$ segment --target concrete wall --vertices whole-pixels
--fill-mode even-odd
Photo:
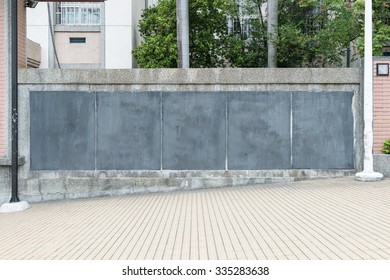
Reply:
[[[19,80],[20,132],[20,155],[25,157],[25,162],[20,168],[20,198],[30,201],[83,197],[226,186],[238,186],[258,183],[288,181],[304,178],[351,175],[362,167],[362,99],[359,82],[360,69],[144,69],[122,70],[46,70],[28,69],[20,72]],[[285,128],[292,128],[289,113],[294,106],[301,111],[306,111],[319,121],[329,105],[337,111],[349,112],[352,121],[351,128],[353,139],[347,139],[347,146],[352,144],[352,163],[329,170],[327,165],[308,168],[299,159],[302,147],[297,143],[290,144],[291,134],[283,132]],[[298,160],[294,170],[287,156],[286,165],[276,169],[274,159],[280,156],[267,155],[271,160],[258,159],[256,146],[269,144],[266,138],[274,139],[271,134],[259,138],[261,130],[267,128],[267,124],[273,126],[275,135],[280,135],[281,142],[275,143],[283,150],[282,155],[291,149]],[[329,132],[328,138],[319,139],[318,143],[323,151],[335,153],[331,145],[327,147],[327,142],[339,142],[343,133],[333,131],[343,120],[329,121],[333,116],[326,116],[319,132],[322,136]],[[35,152],[37,135],[39,131],[47,137],[46,141],[58,142],[58,148],[51,144],[53,158],[47,160],[53,166],[35,166],[34,157],[41,165],[47,161]],[[54,120],[42,127],[35,118],[40,115],[31,111],[32,105],[39,106],[42,95],[53,99],[53,106],[40,108],[46,119],[54,118],[59,121],[56,126]],[[308,111],[306,101],[313,102],[317,100],[322,112]],[[8,186],[2,183],[0,189],[0,200],[7,201]],[[251,106],[263,112],[258,120],[254,114],[244,115]],[[79,116],[74,122],[61,123],[61,119],[67,114]],[[311,129],[307,126],[297,124],[295,137],[301,137],[300,128]],[[309,146],[316,142],[316,134],[312,132],[308,140]],[[149,125],[139,125],[134,120],[150,119]],[[73,162],[79,154],[85,155],[85,162]],[[68,131],[68,139],[61,138],[61,131]],[[241,158],[247,163],[248,169],[242,170]],[[133,111],[125,110],[132,104],[138,104]],[[281,104],[272,108],[273,97]],[[163,138],[164,146],[154,145],[160,141],[159,136]],[[235,161],[225,163],[226,154]],[[130,147],[146,147],[152,150],[132,149]],[[346,104],[349,108],[335,108],[340,104]],[[269,109],[261,102],[271,102]],[[218,139],[219,146],[208,139]],[[165,162],[166,169],[161,169],[161,162]],[[200,160],[207,155],[206,164]],[[50,134],[44,131],[51,125]],[[204,137],[193,137],[203,132]],[[161,105],[162,109],[150,110]],[[55,96],[63,91],[62,97]],[[161,115],[167,122],[161,122]],[[348,102],[340,102],[345,97]],[[253,119],[243,123],[248,117]],[[308,99],[299,99],[307,95]],[[154,129],[145,129],[155,125]],[[157,166],[154,158],[157,154]],[[90,102],[90,95],[95,99]],[[94,100],[99,100],[97,107]],[[255,142],[255,149],[250,148]],[[274,119],[273,115],[281,115]]]

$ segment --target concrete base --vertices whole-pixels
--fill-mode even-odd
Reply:
[[[28,202],[24,201],[19,201],[21,202],[13,203],[7,203],[3,204],[0,208],[0,213],[5,213],[18,212],[23,211],[29,208],[30,208],[30,204]]]
[[[356,173],[355,178],[357,181],[370,182],[378,181],[382,180],[383,176],[384,175],[378,172],[370,172],[364,171],[362,172]]]
[[[390,177],[390,154],[375,154],[373,155],[374,165],[374,170],[383,174],[385,178],[386,177]]]

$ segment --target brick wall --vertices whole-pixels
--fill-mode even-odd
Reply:
[[[383,144],[386,139],[390,139],[390,76],[377,76],[376,71],[376,63],[390,63],[390,59],[388,60],[374,61],[374,150],[374,154],[381,154],[381,149],[383,148]]]
[[[27,64],[26,47],[27,42],[26,33],[26,9],[24,6],[24,1],[18,1],[18,53],[18,67],[22,68],[26,68]]]
[[[6,47],[5,43],[6,39],[5,12],[5,0],[0,0],[0,157],[5,156],[7,150],[6,131],[7,127],[6,122],[6,104],[7,100],[5,90],[5,82],[6,60],[5,55]],[[26,49],[26,10],[24,6],[24,1],[18,1],[18,67],[25,68],[27,64]]]

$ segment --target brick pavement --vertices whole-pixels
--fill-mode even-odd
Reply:
[[[134,259],[179,260],[263,259],[277,260],[358,259],[390,259],[390,179],[372,183],[357,182],[351,177],[243,187],[233,187],[155,194],[146,194],[37,203],[33,203],[31,209],[17,213],[0,214],[0,259],[47,259],[84,260],[88,259],[111,260]]]

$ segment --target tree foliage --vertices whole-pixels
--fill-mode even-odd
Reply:
[[[277,59],[279,67],[332,67],[341,65],[346,48],[354,46],[361,55],[364,49],[364,0],[357,0],[353,2],[342,0],[279,0],[279,23],[278,34],[276,38],[271,38],[267,33],[267,24],[265,12],[267,0],[189,0],[190,44],[190,66],[194,68],[199,67],[267,67],[267,40],[275,40],[278,51]],[[160,0],[156,6],[144,10],[139,26],[140,32],[145,41],[133,52],[140,67],[177,67],[176,10],[176,0]],[[373,49],[375,55],[381,55],[384,44],[390,40],[390,11],[387,0],[373,0]],[[232,22],[230,31],[228,27],[228,21]]]
[[[227,17],[226,10],[229,3],[225,0],[189,0],[189,20],[190,24],[189,28],[190,38],[190,64],[192,68],[205,67],[224,67],[227,63],[226,59],[227,47],[228,43],[236,43],[227,35]],[[137,48],[133,52],[140,67],[152,68],[157,67],[177,67],[177,62],[176,9],[176,0],[160,0],[158,5],[144,10],[139,26],[140,32],[145,41]]]
[[[385,0],[372,0],[373,12],[373,54],[380,57],[383,53],[383,46],[387,44],[390,40],[390,5],[389,1]],[[361,25],[361,32],[359,37],[357,40],[359,50],[363,55],[364,49],[364,10],[365,0],[357,0],[355,3],[356,12],[362,16],[360,16],[362,24]]]

